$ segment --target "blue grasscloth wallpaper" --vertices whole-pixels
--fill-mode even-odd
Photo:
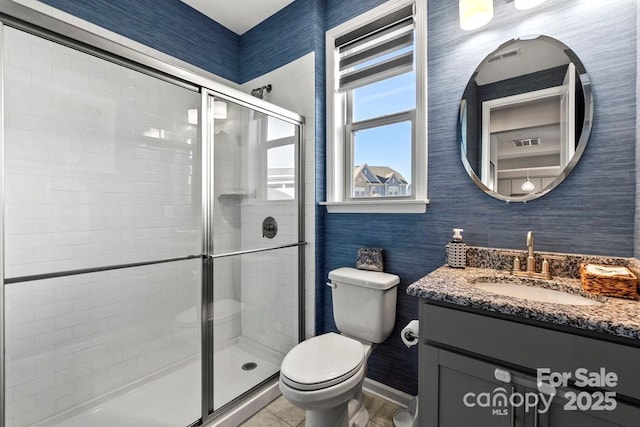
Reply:
[[[386,2],[386,0],[326,0],[326,10],[325,21],[327,30],[335,27],[357,16]]]
[[[315,49],[316,21],[317,11],[316,6],[317,0],[297,0],[248,31],[241,36],[241,64],[239,81],[246,82],[301,57]]]
[[[535,10],[517,12],[511,3],[494,1],[495,17],[488,26],[473,32],[465,32],[459,29],[457,1],[428,0],[428,95],[429,207],[424,215],[381,215],[325,214],[325,274],[332,268],[352,264],[358,246],[379,246],[385,248],[386,269],[401,276],[396,327],[391,338],[375,350],[370,359],[369,377],[415,395],[417,391],[416,347],[407,350],[400,342],[399,331],[409,319],[417,317],[418,301],[403,294],[408,284],[443,264],[444,246],[451,237],[451,228],[465,228],[465,239],[469,244],[505,248],[524,248],[526,230],[535,230],[537,249],[563,252],[633,256],[634,248],[636,71],[636,2],[632,0],[616,1],[616,8],[587,0],[549,0]],[[594,123],[589,143],[580,163],[564,183],[544,197],[524,204],[508,204],[486,196],[469,179],[459,159],[460,154],[456,139],[456,122],[461,95],[476,66],[495,48],[515,35],[543,33],[561,40],[576,52],[589,72],[593,85],[595,102]],[[325,331],[333,327],[329,292],[325,290]]]
[[[444,263],[444,248],[454,227],[464,228],[465,240],[472,245],[523,249],[527,230],[535,231],[537,250],[624,256],[634,256],[636,186],[635,163],[636,154],[637,0],[616,0],[614,8],[609,2],[549,0],[536,9],[517,12],[511,2],[494,2],[495,16],[489,25],[473,32],[461,31],[458,22],[457,1],[428,0],[428,152],[430,205],[424,215],[363,214],[327,214],[323,207],[317,206],[316,274],[317,333],[334,330],[330,290],[324,285],[329,269],[354,264],[357,247],[366,246],[384,247],[386,270],[401,276],[395,329],[389,340],[376,348],[369,361],[369,377],[405,392],[417,394],[417,347],[408,349],[400,342],[399,330],[418,314],[418,300],[405,294],[406,286]],[[484,195],[468,178],[459,158],[460,154],[456,139],[456,121],[460,98],[473,71],[487,54],[514,35],[538,33],[555,37],[573,49],[587,69],[593,84],[595,108],[591,138],[580,163],[560,186],[544,197],[524,204],[507,204]],[[162,9],[150,0],[83,1],[49,0],[44,1],[239,83],[277,68],[308,53],[316,52],[316,203],[325,199],[325,89],[324,32],[378,5],[383,0],[299,0],[240,37],[202,17],[192,19],[210,29],[193,40],[184,30],[190,12],[176,0],[164,0]]]
[[[240,36],[216,22],[203,15],[179,0],[41,0],[42,2],[158,50],[204,69],[229,80],[237,82],[240,71]]]

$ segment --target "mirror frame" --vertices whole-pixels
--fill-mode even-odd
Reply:
[[[460,157],[464,167],[472,181],[489,196],[508,203],[515,202],[526,202],[543,196],[555,188],[566,179],[580,159],[586,147],[591,132],[593,119],[593,98],[591,81],[586,69],[578,57],[574,54],[570,59],[576,66],[576,70],[585,70],[579,75],[584,97],[584,117],[581,134],[573,156],[557,177],[548,185],[539,191],[522,196],[506,196],[488,188],[478,176],[469,163],[465,153],[465,147],[469,142],[463,134],[462,129],[463,121],[466,121],[466,99],[461,99],[458,112],[457,129],[458,146],[460,150]],[[566,51],[574,52],[569,47],[559,40],[545,35],[518,36],[507,41],[491,52],[484,58],[471,74],[471,78],[465,87],[463,95],[466,91],[468,86],[478,73],[480,68],[487,60],[498,52],[515,43],[521,41],[540,39],[547,40]]]

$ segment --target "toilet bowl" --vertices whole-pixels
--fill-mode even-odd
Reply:
[[[395,320],[395,309],[397,293],[398,276],[385,273],[359,270],[351,268],[340,268],[330,272],[328,284],[332,289],[334,316],[336,325],[342,334],[331,332],[308,339],[295,346],[284,358],[281,367],[279,386],[284,397],[294,405],[306,411],[305,426],[310,427],[365,427],[369,420],[369,415],[363,403],[362,387],[366,373],[367,360],[375,344],[384,341],[391,333]]]
[[[366,373],[366,364],[371,347],[351,338],[334,333],[328,333],[311,338],[301,343],[288,353],[282,363],[280,377],[280,389],[284,397],[297,407],[307,411],[305,422],[305,426],[328,426],[345,427],[354,425],[354,419],[360,418],[368,422],[368,414],[362,403],[361,389]]]

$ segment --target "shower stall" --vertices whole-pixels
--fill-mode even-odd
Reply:
[[[1,130],[1,225],[0,326],[2,402],[0,406],[0,427],[41,426],[189,426],[209,422],[228,412],[276,379],[283,356],[303,337],[304,275],[302,117],[219,84],[207,78],[41,16],[25,24],[32,12],[18,18],[3,14],[0,30]]]

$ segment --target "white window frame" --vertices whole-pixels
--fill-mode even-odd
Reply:
[[[355,213],[424,213],[429,202],[427,198],[427,69],[427,0],[392,0],[326,32],[327,102],[327,144],[326,149],[327,157],[326,170],[327,188],[327,200],[321,204],[326,206],[328,212]],[[347,189],[353,178],[347,174],[353,168],[346,163],[351,160],[346,152],[347,145],[345,128],[346,124],[345,93],[338,92],[337,54],[333,47],[337,38],[369,23],[411,4],[415,4],[415,60],[416,82],[416,103],[414,127],[415,138],[412,155],[412,184],[413,193],[412,197],[390,198],[386,197],[362,199],[352,198]]]

